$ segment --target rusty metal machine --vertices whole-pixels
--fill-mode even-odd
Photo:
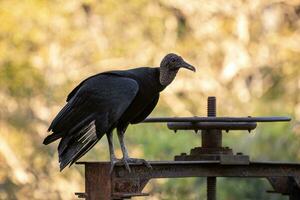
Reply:
[[[136,196],[142,196],[149,195],[141,192],[150,179],[161,178],[200,177],[207,177],[207,200],[216,200],[216,185],[217,177],[267,178],[274,190],[270,192],[278,193],[289,196],[290,200],[300,200],[300,163],[266,162],[260,162],[250,161],[249,156],[241,153],[234,154],[232,149],[222,146],[222,135],[224,131],[228,132],[232,130],[243,130],[250,131],[254,130],[259,122],[275,122],[290,121],[289,117],[216,117],[216,97],[208,97],[208,117],[189,117],[167,118],[150,118],[143,121],[146,123],[167,123],[168,128],[176,132],[178,130],[193,130],[196,132],[201,131],[201,146],[191,149],[189,154],[185,153],[175,156],[174,161],[154,161],[150,162],[152,169],[147,168],[144,164],[131,164],[131,174],[121,165],[117,165],[112,173],[109,173],[110,167],[110,162],[77,162],[85,166],[85,192],[81,193],[74,193],[80,198],[84,198],[90,200],[127,199]]]

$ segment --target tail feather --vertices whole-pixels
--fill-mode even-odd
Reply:
[[[53,121],[52,122],[48,129],[48,132],[52,131],[54,132],[50,135],[49,135],[44,139],[43,144],[47,145],[53,142],[58,139],[62,138],[63,136],[67,131],[68,130],[59,130],[59,123],[63,124],[65,123],[61,123],[62,121],[66,119],[66,118],[71,112],[71,107],[70,103],[67,103],[63,108],[57,115]]]
[[[94,117],[94,114],[92,114],[89,116],[84,120],[71,129],[68,133],[68,137],[63,137],[63,138],[59,144],[58,148],[59,154],[60,155],[64,152],[71,140],[73,140],[82,135],[88,134],[88,130],[91,129],[91,124],[89,127],[89,125],[92,121]]]
[[[110,128],[108,119],[109,119],[108,113],[100,113],[91,112],[90,102],[80,106],[87,109],[76,109],[78,108],[71,109],[72,98],[68,103],[57,116],[53,121],[49,128],[53,133],[45,138],[44,144],[48,144],[60,138],[61,138],[58,148],[59,156],[60,170],[63,170],[67,165],[71,165],[79,159],[96,144],[107,131]]]
[[[54,134],[49,135],[44,139],[43,144],[46,145],[47,145],[62,137],[63,134],[58,134],[52,133]]]
[[[58,148],[59,154],[60,170],[62,171],[66,166],[70,164],[71,165],[77,161],[79,159],[97,143],[101,138],[102,137],[97,136],[96,132],[95,121],[91,121],[88,125],[83,127],[73,134],[63,138],[60,143],[61,143]]]
[[[46,137],[43,143],[48,144],[67,135],[72,135],[72,133],[77,131],[77,129],[79,129],[89,123],[95,115],[95,113],[90,113],[90,112],[83,109],[78,109],[73,107],[74,100],[72,98],[63,108],[57,115],[52,122],[48,130],[53,132],[52,134]],[[85,106],[89,106],[91,104],[87,103],[86,102]]]
[[[50,125],[48,129],[48,131],[50,131],[59,124],[59,122],[69,114],[71,109],[71,102],[68,102],[57,115],[54,119]]]
[[[84,146],[74,157],[70,163],[70,166],[76,162],[78,160],[84,155],[93,147],[94,147],[94,146],[99,140],[98,138],[96,141],[95,139],[93,143],[92,141],[89,145]]]

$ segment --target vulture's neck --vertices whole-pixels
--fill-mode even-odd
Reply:
[[[162,68],[161,66],[159,72],[160,70],[159,80],[161,85],[165,87],[169,85],[175,78],[178,71],[179,70],[173,70],[171,71],[166,68]]]

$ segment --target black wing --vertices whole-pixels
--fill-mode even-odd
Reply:
[[[136,118],[130,121],[131,124],[136,124],[142,122],[153,110],[157,104],[157,103],[159,99],[159,92],[146,107]]]
[[[73,97],[82,86],[85,82],[91,79],[100,75],[101,74],[98,74],[91,76],[82,81],[79,85],[76,86],[68,95],[66,101],[67,102]]]
[[[100,74],[83,82],[74,95],[74,93],[65,106],[54,119],[49,128],[53,133],[44,140],[44,144],[48,144],[57,139],[62,138],[58,148],[59,153],[61,170],[70,163],[73,163],[81,157],[100,140],[103,135],[112,129],[115,124],[134,99],[138,91],[138,85],[135,80],[128,78],[110,75]]]

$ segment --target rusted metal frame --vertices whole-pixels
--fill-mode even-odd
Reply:
[[[110,166],[111,166],[110,162],[95,162],[87,163],[83,162],[77,164],[84,164],[85,168],[85,193],[80,193],[78,192],[74,194],[80,198],[84,198],[88,200],[97,200],[95,199],[105,200],[118,199],[129,198],[133,196],[147,196],[148,194],[141,193],[143,189],[149,180],[149,179],[142,178],[138,177],[126,179],[122,178],[117,178],[116,176],[109,174]]]
[[[287,163],[267,162],[252,162],[248,165],[221,165],[218,161],[204,162],[194,161],[196,162],[188,161],[173,161],[169,162],[150,162],[153,169],[151,170],[144,166],[136,165],[131,165],[131,173],[128,173],[124,167],[118,165],[115,176],[121,178],[133,178],[142,177],[147,179],[158,178],[195,177],[254,177],[258,178],[269,177],[296,177],[300,176],[300,164]]]
[[[142,193],[142,191],[146,185],[148,183],[149,179],[137,178],[132,178],[126,179],[113,177],[112,180],[113,180],[112,191],[112,199],[116,199],[129,198],[135,196],[147,196],[150,195],[146,193]]]
[[[148,169],[145,165],[137,164],[130,164],[131,170],[131,174],[122,166],[117,165],[114,169],[112,176],[118,178],[132,178],[143,177],[143,179],[159,178],[194,177],[200,176],[203,177],[209,176],[230,177],[300,177],[300,164],[291,162],[284,163],[272,161],[266,162],[250,162],[249,165],[243,165],[235,164],[225,165],[218,161],[149,161],[153,169]],[[104,177],[101,173],[107,170],[110,166],[110,162],[77,162],[77,164],[82,164],[86,166],[86,178],[92,177],[93,178],[100,176]],[[300,183],[300,179],[296,179],[298,184]],[[107,177],[110,177],[109,172]]]
[[[272,186],[274,190],[275,191],[269,191],[267,192],[274,193],[280,193],[283,195],[288,195],[290,198],[290,200],[299,200],[300,198],[300,187],[299,183],[300,177],[268,177],[268,180]]]
[[[85,164],[85,196],[87,200],[94,200],[98,199],[105,200],[109,200],[111,199],[112,189],[112,181],[111,176],[109,172],[110,168],[110,164],[102,162],[100,163],[91,163]]]
[[[273,193],[280,193],[284,195],[288,195],[289,193],[289,187],[288,182],[289,184],[288,177],[267,177],[268,180],[274,190],[275,191],[268,191],[266,192]]]
[[[271,117],[160,117],[148,118],[143,121],[143,123],[154,123],[173,122],[278,122],[291,121],[291,117],[279,116],[273,116]]]
[[[223,165],[218,161],[162,161],[160,162],[150,162],[153,169],[152,170],[142,165],[133,164],[131,167],[132,172],[130,173],[122,166],[116,166],[112,174],[109,174],[110,162],[82,162],[78,164],[85,164],[85,176],[86,180],[85,184],[85,193],[78,193],[80,198],[85,198],[88,200],[100,199],[104,200],[129,198],[133,196],[148,195],[141,192],[150,179],[159,178],[199,177],[235,177],[258,178],[268,178],[276,193],[280,193],[290,195],[290,200],[299,199],[300,189],[299,191],[300,164],[290,163],[268,162],[252,162],[248,165],[237,165],[233,164],[229,165]],[[287,185],[289,187],[283,187]]]
[[[288,177],[289,193],[290,200],[299,200],[300,198],[300,192],[299,177]]]

